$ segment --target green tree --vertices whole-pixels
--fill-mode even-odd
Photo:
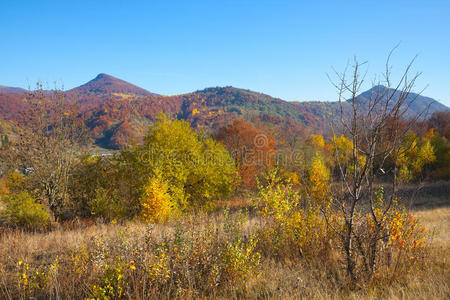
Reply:
[[[149,129],[142,145],[137,145],[123,151],[119,157],[122,167],[122,171],[140,193],[138,198],[143,200],[142,195],[146,193],[145,187],[150,183],[158,181],[167,184],[167,194],[171,198],[173,212],[180,211],[208,204],[212,199],[227,195],[231,192],[237,176],[237,171],[234,161],[222,144],[194,131],[187,122],[180,120],[173,120],[161,113],[156,124]]]
[[[134,180],[137,176],[131,176],[132,169],[125,164],[124,161],[115,156],[105,157],[97,155],[85,155],[80,158],[72,173],[73,173],[70,181],[70,201],[68,209],[72,211],[76,215],[87,217],[92,216],[101,217],[107,220],[118,218],[131,218],[139,212],[140,208],[138,201],[139,193],[135,191],[139,189]]]
[[[10,225],[30,228],[34,228],[48,224],[49,220],[49,216],[43,205],[37,202],[26,192],[20,192],[2,197],[1,201],[5,207],[0,212],[0,220]]]

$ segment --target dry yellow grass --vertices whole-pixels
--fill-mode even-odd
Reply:
[[[432,234],[432,239],[431,243],[432,247],[450,247],[450,207],[443,207],[439,208],[420,210],[412,213],[419,218],[428,228],[428,229]]]
[[[427,265],[408,274],[405,282],[388,282],[374,286],[363,286],[351,289],[340,282],[339,275],[327,273],[329,266],[304,261],[287,263],[268,258],[264,259],[254,273],[242,284],[231,285],[224,287],[217,294],[213,293],[205,296],[221,298],[306,299],[448,299],[450,295],[449,281],[450,277],[450,243],[449,239],[450,229],[450,207],[433,208],[413,212],[427,227],[431,235]],[[136,222],[129,222],[124,224],[100,224],[72,229],[60,228],[47,233],[31,233],[20,231],[6,231],[0,234],[0,298],[19,297],[13,290],[17,280],[16,266],[19,261],[26,261],[32,266],[53,262],[57,256],[63,262],[69,259],[61,255],[69,248],[74,249],[82,245],[90,245],[95,239],[113,240],[119,236],[125,236],[134,240],[144,239],[149,232],[155,240],[162,240],[166,234],[176,230],[172,224],[151,226]],[[191,222],[201,227],[215,226],[223,220],[223,214],[212,214],[191,217]],[[54,298],[62,298],[64,292],[57,289],[62,289],[65,278],[60,278],[53,295]],[[249,231],[258,225],[258,220],[254,218],[245,223],[244,230]],[[184,291],[179,298],[196,298],[203,295],[190,291]],[[126,295],[125,298],[136,298],[131,295]]]

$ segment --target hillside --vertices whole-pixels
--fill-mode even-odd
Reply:
[[[66,99],[77,104],[82,117],[91,131],[97,144],[102,147],[109,148],[119,148],[127,144],[132,140],[139,140],[160,111],[190,122],[196,128],[208,131],[213,131],[237,118],[243,118],[292,142],[297,136],[301,137],[306,135],[308,131],[327,133],[328,119],[338,112],[339,106],[337,102],[290,102],[252,91],[233,87],[212,87],[186,94],[170,96],[157,95],[120,79],[102,73],[87,83],[65,92]],[[15,122],[19,120],[20,113],[27,109],[27,105],[24,99],[24,91],[14,88],[0,87],[0,118],[6,121]],[[411,94],[408,101],[415,99],[414,103],[409,107],[408,116],[413,116],[429,106],[429,114],[435,111],[448,110],[446,106],[439,103],[432,98]],[[376,90],[384,87],[375,87],[361,94],[357,99],[362,103],[367,102]]]
[[[409,117],[414,117],[420,114],[426,114],[426,116],[430,116],[433,112],[440,111],[444,111],[450,109],[432,98],[423,96],[419,94],[413,93],[409,93],[406,98],[404,102],[407,107],[406,116]],[[379,85],[372,88],[362,93],[357,97],[357,101],[364,104],[369,102],[379,95],[383,95],[386,100],[389,96],[391,99],[391,107],[397,102],[401,96],[401,91],[396,91],[393,89],[389,89],[383,86]]]
[[[23,88],[13,87],[4,86],[0,85],[0,93],[4,93],[19,94],[23,94],[28,91],[24,89]]]

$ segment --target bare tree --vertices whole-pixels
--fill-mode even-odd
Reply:
[[[62,215],[64,203],[67,199],[68,180],[76,159],[86,142],[88,136],[82,120],[79,116],[76,105],[70,103],[66,100],[62,91],[56,90],[50,92],[42,90],[42,85],[38,84],[36,90],[27,94],[26,99],[29,108],[24,112],[20,121],[17,134],[6,150],[2,152],[2,159],[8,164],[11,169],[19,170],[25,174],[26,188],[49,206],[48,207],[56,220]]]
[[[356,278],[356,268],[360,266],[369,279],[373,274],[380,245],[380,241],[388,241],[390,237],[389,230],[386,226],[386,221],[390,215],[397,198],[398,180],[398,160],[405,148],[402,144],[404,136],[412,125],[423,113],[404,121],[410,113],[409,108],[414,102],[419,94],[411,94],[420,73],[410,75],[415,58],[409,63],[398,80],[394,83],[392,79],[390,61],[392,50],[387,59],[385,70],[380,79],[372,81],[371,94],[367,97],[360,97],[361,91],[366,81],[367,70],[362,71],[366,64],[360,62],[355,58],[352,64],[348,64],[343,73],[334,71],[337,80],[331,81],[337,90],[340,110],[331,127],[334,136],[342,134],[352,141],[350,159],[344,161],[334,138],[334,146],[335,160],[339,181],[331,199],[332,208],[342,213],[344,225],[332,227],[340,237],[345,255],[347,273],[353,282]],[[376,179],[379,174],[389,174],[389,194],[382,195],[384,201],[378,201]],[[369,223],[375,225],[369,229]],[[328,215],[324,209],[325,217]]]

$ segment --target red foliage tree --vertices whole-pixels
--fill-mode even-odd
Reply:
[[[434,112],[430,118],[428,122],[429,122],[429,128],[433,128],[442,136],[447,137],[445,138],[450,138],[450,111],[443,111],[439,112]]]
[[[222,142],[236,161],[238,165],[242,184],[250,188],[256,187],[256,179],[259,174],[273,166],[275,150],[275,142],[269,133],[259,129],[249,122],[242,120],[236,120],[228,126],[220,128],[215,135],[216,139]]]

